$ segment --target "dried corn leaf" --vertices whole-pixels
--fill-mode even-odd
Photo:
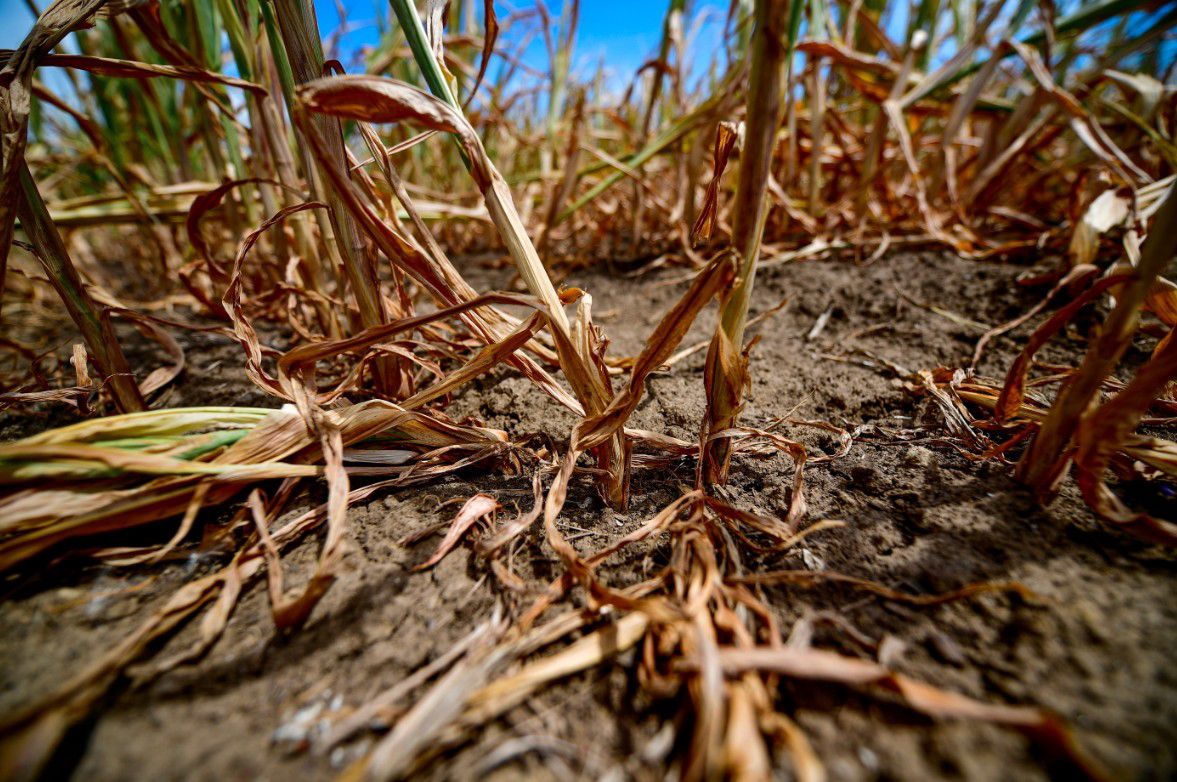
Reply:
[[[491,496],[479,493],[473,496],[466,502],[452,521],[443,540],[430,558],[413,569],[417,571],[425,570],[435,565],[450,552],[464,534],[479,520],[489,517],[500,507],[497,501]]]

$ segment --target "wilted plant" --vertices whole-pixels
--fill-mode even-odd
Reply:
[[[452,110],[452,128],[445,128],[461,136],[465,161],[484,199],[489,213],[521,277],[529,289],[546,307],[561,366],[587,416],[596,415],[604,411],[613,395],[600,356],[599,337],[591,321],[587,303],[581,306],[575,335],[564,311],[564,305],[551,282],[519,215],[507,184],[484,151],[480,141],[466,120],[444,77],[434,47],[440,48],[440,40],[430,46],[419,16],[409,0],[392,0],[392,6],[404,30],[414,56],[432,92]],[[619,433],[596,449],[597,463],[608,477],[602,482],[602,494],[611,505],[622,509],[627,503],[628,452],[623,433]],[[365,111],[366,119],[379,121],[381,117]],[[394,111],[384,119],[398,119],[401,115]],[[560,99],[554,92],[551,100]],[[575,6],[568,13],[575,15]]]
[[[109,321],[100,311],[88,293],[50,216],[27,166],[22,161],[18,175],[20,189],[17,211],[33,252],[40,261],[71,319],[81,334],[98,370],[108,383],[117,408],[122,412],[135,412],[143,409],[143,400],[122,350]]]
[[[788,50],[787,3],[775,0],[756,0],[750,48],[749,85],[742,147],[735,199],[732,206],[732,251],[737,259],[739,271],[733,289],[725,295],[721,307],[720,322],[710,345],[707,358],[707,409],[700,469],[707,485],[726,483],[730,463],[731,443],[728,431],[736,426],[746,383],[746,357],[742,354],[745,331],[768,209],[767,193],[780,124],[787,98],[785,78]]]
[[[367,73],[345,75],[307,0],[128,3],[58,0],[0,69],[0,237],[12,300],[49,321],[61,315],[41,292],[49,285],[81,336],[75,377],[16,338],[0,406],[109,398],[123,415],[87,420],[0,445],[0,573],[16,573],[49,554],[79,554],[126,566],[159,561],[183,545],[206,506],[227,504],[230,520],[210,531],[232,553],[219,571],[188,583],[123,641],[43,699],[0,719],[0,776],[34,775],[70,726],[96,707],[126,669],[202,610],[196,645],[158,668],[204,654],[224,632],[239,596],[264,573],[275,625],[290,631],[305,623],[343,564],[349,503],[465,470],[530,475],[535,505],[502,522],[498,500],[480,490],[459,509],[425,570],[485,523],[476,558],[521,602],[512,620],[494,617],[414,681],[425,693],[351,771],[384,778],[407,774],[545,685],[640,644],[640,680],[654,691],[679,693],[685,706],[678,762],[686,778],[768,775],[773,744],[789,754],[799,778],[821,779],[821,764],[776,700],[780,675],[888,690],[928,716],[984,719],[1021,729],[1092,776],[1100,774],[1056,718],[1032,708],[987,705],[901,676],[876,661],[783,643],[760,586],[829,580],[891,600],[927,605],[993,591],[1027,592],[1020,584],[972,584],[942,595],[916,595],[827,571],[745,571],[746,547],[777,554],[842,523],[806,520],[805,467],[844,456],[854,436],[831,422],[793,421],[835,438],[835,453],[818,454],[743,410],[749,327],[758,267],[848,253],[872,262],[894,247],[941,247],[975,259],[1057,251],[1064,260],[1049,295],[1027,315],[986,333],[975,349],[1061,303],[1032,334],[1003,384],[948,369],[898,375],[945,413],[951,441],[977,458],[1004,458],[1030,439],[1017,472],[1046,497],[1073,461],[1082,493],[1098,514],[1154,541],[1174,543],[1173,525],[1132,510],[1111,491],[1106,476],[1174,476],[1177,446],[1137,425],[1172,418],[1177,290],[1163,275],[1174,248],[1175,99],[1158,52],[1177,11],[1132,0],[1103,0],[1057,16],[1045,6],[1033,31],[1034,5],[921,3],[897,26],[895,4],[732,0],[722,52],[702,52],[688,2],[668,0],[659,47],[619,98],[599,70],[587,79],[573,66],[578,2],[563,2],[556,36],[544,5],[497,19],[493,2],[455,4],[460,36],[446,30],[446,3],[395,0]],[[618,247],[637,247],[690,282],[633,357],[610,356],[584,290],[558,290],[553,278],[604,259],[619,272]],[[607,504],[624,509],[633,475],[686,462],[698,466],[701,484],[595,552],[572,545],[558,521],[580,474],[588,474]],[[229,336],[241,347],[243,373],[280,408],[140,409],[184,370],[183,350],[168,331],[181,328]],[[578,417],[572,430],[527,439],[446,415],[451,394],[505,366]],[[631,426],[651,377],[706,345],[704,434],[698,444]],[[1077,313],[1111,293],[1117,301],[1080,367],[1058,371],[1063,387],[1054,403],[1028,391],[1035,352]],[[753,513],[723,499],[734,455],[786,454],[792,462],[792,488],[780,516]],[[509,565],[513,545],[537,526],[559,560],[555,580],[539,591],[525,589]],[[174,361],[136,381],[106,315],[116,310],[164,347]],[[505,253],[529,295],[476,291],[455,259],[485,249]],[[639,584],[611,585],[598,572],[612,556],[662,535],[666,566]],[[315,572],[292,594],[283,579],[283,552],[325,527]],[[1147,311],[1153,354],[1128,384],[1111,375]],[[179,518],[171,537],[134,548],[105,546],[105,534]],[[327,501],[275,527],[304,480],[325,480]],[[712,340],[679,349],[696,317],[718,297],[721,311]],[[385,692],[324,739],[330,749],[394,699]],[[56,96],[36,69],[64,67],[74,92]],[[1098,270],[1114,231],[1129,262]],[[549,67],[535,68],[523,54],[544,35]],[[90,21],[73,54],[56,50],[65,35]],[[585,606],[551,617],[553,606],[579,590]],[[729,155],[739,152],[733,194],[723,178]],[[7,264],[16,217],[24,240]],[[149,300],[130,302],[141,277]],[[86,352],[102,377],[88,381]]]

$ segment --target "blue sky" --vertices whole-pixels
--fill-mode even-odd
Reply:
[[[594,61],[604,54],[610,62],[626,62],[636,68],[659,41],[667,0],[581,0],[577,47],[580,56]],[[388,13],[388,0],[345,0],[350,25],[359,27],[347,36],[346,42],[353,47],[375,43],[377,35],[375,20],[378,8],[386,17]],[[316,0],[321,30],[325,34],[338,26],[338,17],[333,0]],[[496,10],[501,19],[513,10],[532,6],[528,0],[515,0],[515,2],[496,2]],[[547,5],[553,14],[559,14],[560,0],[548,0]]]
[[[669,0],[582,0],[573,69],[581,77],[589,77],[603,58],[606,65],[609,89],[620,91],[628,84],[636,69],[652,55],[660,39],[662,22]],[[347,10],[348,31],[341,41],[341,58],[350,69],[356,69],[355,54],[364,47],[375,44],[379,36],[377,16],[389,17],[387,0],[341,0]],[[705,15],[709,20],[692,48],[692,73],[697,76],[720,45],[724,15],[729,0],[694,0],[694,17]],[[25,0],[0,0],[0,48],[16,48],[31,27],[32,17]],[[315,0],[322,32],[327,35],[340,24],[335,0]],[[542,40],[538,36],[525,53],[525,62],[546,71],[546,54]],[[535,0],[496,0],[495,5],[501,19],[515,10],[531,7]],[[905,6],[897,0],[896,11],[890,21],[898,35],[903,24]],[[1160,44],[1166,62],[1171,61],[1177,49],[1177,42],[1171,37]],[[1084,0],[1064,0],[1056,4],[1061,12],[1072,10]],[[553,14],[558,14],[562,0],[545,0]],[[35,0],[43,8],[50,0]],[[54,75],[45,74],[53,87]],[[1136,14],[1141,19],[1148,15]]]
[[[603,56],[617,79],[626,79],[652,54],[660,39],[662,22],[668,0],[582,0],[574,68],[591,70]],[[388,0],[344,0],[350,29],[340,44],[345,56],[363,46],[374,44],[378,37],[377,12],[388,15]],[[24,0],[0,0],[0,48],[16,48],[32,25],[32,17]],[[339,20],[334,0],[316,0],[321,30],[324,35],[337,28]],[[497,13],[503,18],[512,10],[531,6],[530,0],[514,0],[514,2],[496,2]],[[528,59],[544,60],[542,42],[537,41],[528,52]],[[726,6],[726,0],[703,0],[696,5]],[[553,14],[559,13],[560,0],[547,0]],[[706,42],[718,40],[717,28]],[[49,0],[36,0],[43,8]],[[721,17],[714,27],[723,24]]]

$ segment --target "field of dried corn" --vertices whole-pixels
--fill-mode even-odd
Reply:
[[[1177,775],[1177,567],[1177,87],[1177,4],[1153,0],[667,1],[658,44],[634,74],[587,68],[577,56],[579,3],[378,2],[379,45],[349,52],[308,0],[58,0],[42,10],[26,0],[38,20],[17,50],[0,53],[0,779],[800,779],[1167,779]]]

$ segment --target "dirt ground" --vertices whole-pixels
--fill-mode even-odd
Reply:
[[[1122,779],[1168,779],[1177,775],[1177,677],[1170,660],[1177,641],[1177,571],[1171,554],[1128,538],[1096,522],[1070,485],[1050,508],[1039,508],[999,464],[972,462],[944,443],[935,412],[857,348],[911,369],[966,364],[980,333],[1030,308],[1045,291],[1016,284],[1026,266],[975,263],[940,254],[894,254],[865,267],[844,261],[807,261],[767,268],[758,281],[754,312],[788,298],[788,307],[759,327],[746,422],[762,425],[780,416],[825,420],[849,430],[870,423],[845,457],[805,468],[809,519],[837,518],[848,525],[807,538],[801,547],[770,558],[748,557],[747,569],[819,568],[869,579],[920,595],[985,580],[1021,581],[1037,598],[992,593],[938,607],[912,608],[835,585],[769,588],[767,594],[785,631],[805,616],[816,629],[815,644],[857,655],[879,656],[903,673],[988,701],[1039,705],[1064,717],[1087,749]],[[430,572],[410,572],[438,545],[436,536],[405,546],[402,537],[450,518],[457,503],[478,491],[493,493],[506,508],[530,507],[530,478],[470,472],[434,485],[386,493],[352,509],[349,565],[300,633],[276,635],[261,583],[242,599],[221,642],[204,659],[141,686],[121,686],[65,746],[52,774],[82,779],[324,779],[371,746],[371,733],[325,756],[299,749],[323,721],[359,705],[449,649],[489,615],[495,603],[495,580],[467,540]],[[433,778],[664,778],[677,706],[641,692],[630,655],[549,688],[425,770]],[[43,693],[125,635],[185,581],[223,566],[226,557],[190,545],[177,560],[151,568],[118,569],[72,560],[27,570],[0,583],[0,713]],[[1058,773],[1021,734],[979,723],[930,721],[885,698],[836,685],[783,682],[779,702],[801,724],[834,780],[1041,779]],[[595,271],[568,279],[594,294],[596,319],[613,340],[611,355],[631,354],[682,290],[679,271],[628,279]],[[561,522],[564,535],[588,551],[633,529],[692,484],[693,468],[684,462],[677,470],[635,474],[633,507],[624,516],[604,508],[586,483],[575,484]],[[467,388],[450,409],[521,436],[534,431],[565,437],[572,421],[525,381],[504,370]],[[266,403],[243,379],[240,356],[215,336],[188,336],[188,373],[163,401],[165,405]],[[652,380],[633,425],[694,440],[703,409],[701,352]],[[766,514],[784,514],[790,496],[791,464],[784,456],[737,462],[728,494],[734,504]],[[664,537],[627,550],[602,573],[609,584],[631,584],[666,561],[668,542]],[[515,554],[514,569],[539,585],[558,572],[558,562],[535,528]],[[1000,377],[1025,329],[993,342],[978,370]],[[287,558],[288,580],[308,575],[322,540],[312,539]],[[833,438],[802,426],[782,429],[817,453],[835,450]],[[1073,362],[1085,342],[1068,334],[1042,357]],[[0,423],[5,438],[43,426],[46,420],[8,417]],[[704,337],[715,320],[709,310],[687,341]],[[189,626],[165,647],[182,649],[196,634]],[[792,778],[786,759],[778,757],[778,778]],[[480,284],[494,274],[473,268]],[[808,336],[827,311],[825,328]],[[151,533],[167,539],[171,524]]]

